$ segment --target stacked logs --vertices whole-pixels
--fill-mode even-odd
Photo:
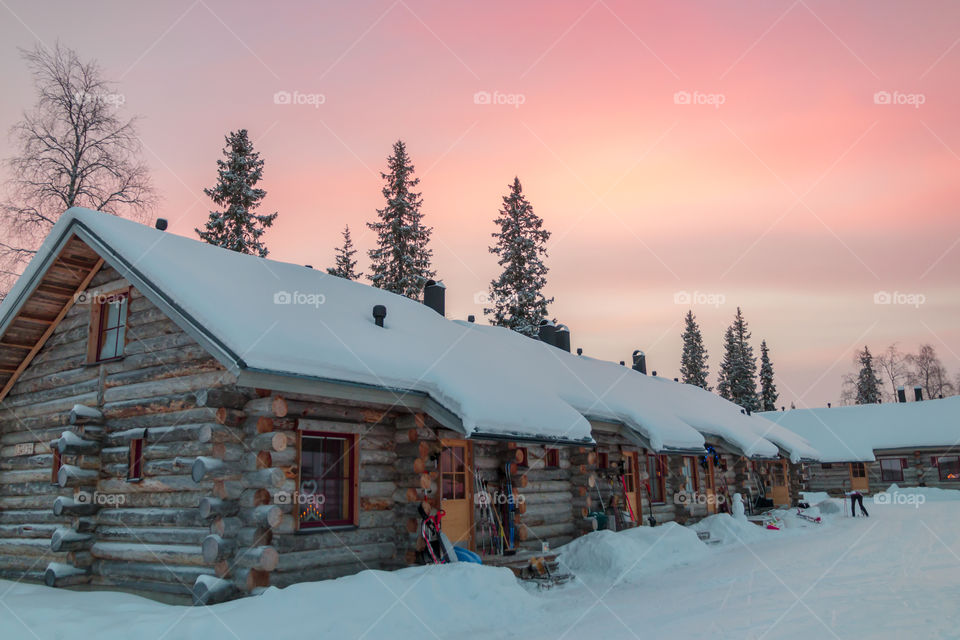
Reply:
[[[597,527],[597,521],[589,517],[590,513],[600,508],[596,498],[597,488],[597,454],[595,450],[584,447],[578,447],[569,455],[571,491],[572,498],[571,502],[576,535],[581,535],[594,531]]]
[[[66,563],[53,562],[48,565],[44,575],[44,582],[51,587],[69,586],[89,582],[93,560],[91,553],[97,523],[94,517],[101,506],[96,497],[100,478],[100,456],[105,432],[103,415],[98,409],[82,405],[74,405],[69,414],[70,430],[63,432],[59,438],[51,443],[51,447],[60,455],[61,465],[57,474],[57,482],[61,488],[72,488],[75,495],[71,498],[60,496],[55,499],[52,512],[56,517],[73,516],[72,526],[59,528],[51,536],[50,549],[56,553],[67,552]]]
[[[396,421],[395,440],[395,468],[397,475],[397,488],[392,497],[393,509],[397,515],[396,534],[397,547],[404,550],[403,558],[405,565],[417,564],[417,555],[425,550],[426,542],[420,534],[421,510],[431,516],[440,505],[438,460],[441,447],[438,435],[426,425],[426,419],[423,413],[399,416]]]

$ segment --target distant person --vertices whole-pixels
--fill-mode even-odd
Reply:
[[[856,518],[856,506],[859,505],[862,516],[869,517],[869,514],[865,508],[863,502],[863,496],[861,492],[855,490],[850,492],[851,502],[851,516]]]

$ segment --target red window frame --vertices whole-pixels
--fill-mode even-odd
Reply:
[[[131,439],[129,443],[128,460],[128,466],[127,481],[140,481],[143,477],[143,438]]]
[[[52,456],[51,477],[51,485],[59,485],[58,475],[62,462],[59,448],[55,447],[52,450],[53,458]]]
[[[318,529],[336,526],[356,525],[359,488],[358,472],[359,468],[357,438],[356,434],[316,431],[301,431],[299,441],[300,464],[298,470],[298,482],[296,504],[298,526],[301,530]],[[303,492],[304,482],[303,475],[304,443],[308,441],[320,441],[324,440],[342,440],[345,452],[335,463],[343,474],[333,478],[325,478],[326,472],[320,478],[340,485],[344,493],[337,499],[345,508],[346,517],[323,518],[322,513],[326,510],[328,502],[324,493],[311,494],[325,496],[321,504],[308,500]],[[318,520],[304,520],[304,515],[309,513],[312,508],[318,510],[321,514]]]
[[[545,468],[559,468],[560,464],[559,459],[559,450],[554,448],[547,448],[545,451],[544,462]]]
[[[666,489],[665,485],[666,477],[666,456],[662,454],[655,454],[649,453],[647,457],[649,479],[650,497],[653,504],[661,504],[666,502]]]
[[[105,362],[117,359],[124,355],[126,336],[127,319],[129,310],[129,299],[128,290],[107,296],[99,305],[97,311],[99,315],[97,327],[95,362]],[[112,305],[117,302],[121,303],[117,324],[109,325],[109,311]],[[102,352],[107,340],[106,335],[112,331],[114,332],[113,339],[114,341],[112,355],[104,356]],[[119,339],[122,333],[124,342]]]
[[[605,469],[609,467],[609,454],[606,452],[597,452],[597,465],[598,469]]]
[[[881,476],[881,481],[886,482],[902,482],[904,479],[904,473],[903,473],[905,465],[903,458],[880,458],[878,461],[880,466]],[[884,463],[893,463],[897,463],[897,469],[884,469]]]
[[[956,456],[939,456],[937,459],[938,472],[940,481],[945,482],[955,482],[960,481],[960,457]],[[951,467],[949,466],[945,467],[944,460],[953,461],[953,472],[950,471]],[[946,464],[950,465],[950,461]],[[945,471],[947,471],[945,478]]]
[[[527,447],[517,447],[515,457],[518,466],[523,467],[528,467],[529,460],[528,457],[528,451]]]

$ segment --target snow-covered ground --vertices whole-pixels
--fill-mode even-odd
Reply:
[[[709,547],[699,541],[694,529],[668,525],[619,533],[601,532],[579,539],[562,551],[565,564],[578,570],[577,582],[540,594],[520,586],[507,570],[463,564],[409,569],[397,572],[368,572],[335,581],[297,585],[283,590],[271,589],[262,596],[205,608],[175,607],[113,592],[76,592],[0,581],[0,638],[96,638],[201,639],[291,637],[368,638],[633,638],[658,637],[783,638],[960,638],[960,492],[903,490],[865,501],[871,517],[851,519],[828,504],[820,509],[824,522],[820,526],[784,513],[777,532],[719,515],[695,527],[722,541]]]

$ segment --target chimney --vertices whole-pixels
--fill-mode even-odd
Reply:
[[[582,356],[583,352],[583,349],[581,348],[577,348],[576,352],[578,356]]]
[[[902,403],[906,403],[906,399],[905,390],[903,386],[898,386],[897,391],[898,402]]]
[[[652,375],[653,377],[657,377],[657,371],[653,370],[655,371],[652,371]]]
[[[914,387],[915,401],[919,401],[918,402],[923,400],[923,396],[922,387],[918,385]]]
[[[565,325],[562,324],[556,327],[554,337],[554,346],[555,346],[569,353],[570,351],[570,333],[569,328]]]
[[[441,281],[428,280],[424,288],[424,294],[423,303],[427,306],[443,316],[445,315],[445,287]]]
[[[832,408],[832,403],[830,402],[827,403],[827,409]]]
[[[635,350],[632,355],[633,364],[632,368],[637,371],[645,375],[647,374],[646,367],[646,363],[645,354],[640,350]]]
[[[555,340],[556,327],[554,323],[547,319],[545,319],[540,322],[538,333],[539,340],[552,346],[557,346]]]
[[[471,314],[472,315],[468,315],[467,320],[470,323],[474,323],[475,321],[475,316]]]
[[[375,305],[372,310],[373,317],[377,326],[382,327],[384,326],[384,320],[387,314],[386,307],[383,305]]]
[[[620,366],[625,366],[625,361],[621,360],[622,361],[619,361]]]
[[[679,382],[679,380],[676,376],[673,380],[675,382]]]
[[[168,228],[168,223],[167,219],[163,218],[157,218],[155,222],[155,227],[157,230],[164,231]]]

